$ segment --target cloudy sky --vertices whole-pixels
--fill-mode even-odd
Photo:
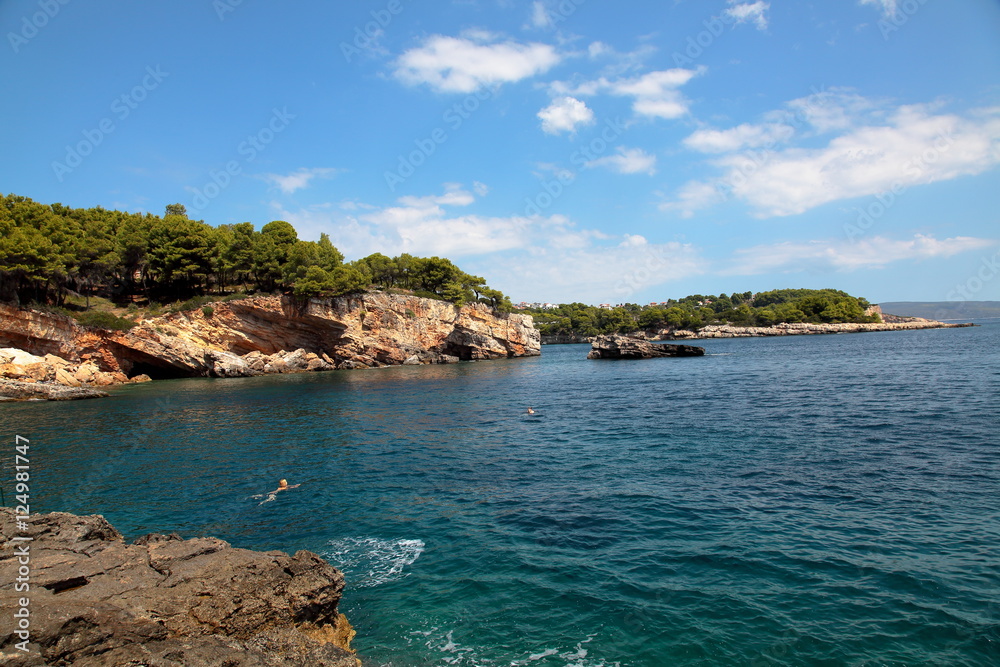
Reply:
[[[288,220],[309,240],[326,231],[350,260],[373,252],[447,256],[519,301],[647,302],[693,294],[799,287],[836,287],[878,301],[1000,298],[1000,4],[993,0],[617,0],[369,0],[346,2],[251,0],[163,0],[138,3],[56,0],[8,0],[0,3],[0,81],[7,96],[0,110],[0,189],[45,202],[157,212],[176,201],[210,224]]]

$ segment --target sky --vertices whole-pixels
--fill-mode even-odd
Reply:
[[[375,253],[445,256],[520,302],[646,303],[697,294],[831,287],[878,301],[1000,300],[1000,3],[995,0],[617,0],[365,0],[350,2],[247,0],[150,0],[141,3],[71,0],[1,0],[0,84],[7,92],[0,113],[0,189],[47,203],[158,213],[175,201],[208,224],[288,220],[306,241],[326,232],[349,260]]]

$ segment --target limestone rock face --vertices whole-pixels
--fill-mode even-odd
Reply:
[[[148,535],[129,545],[103,517],[55,513],[31,516],[27,530],[15,530],[13,509],[0,508],[0,533],[4,546],[0,560],[0,605],[11,612],[20,607],[19,598],[29,595],[31,616],[29,652],[15,649],[20,639],[9,622],[0,627],[0,654],[3,664],[12,666],[45,665],[118,666],[123,665],[190,665],[356,667],[360,664],[348,646],[354,631],[337,609],[344,585],[343,574],[312,553],[303,550],[292,556],[276,551],[261,553],[231,547],[227,542],[212,538],[183,540],[176,536]],[[19,560],[14,552],[26,543],[30,549],[31,580],[29,593],[14,592]],[[34,538],[30,543],[14,540],[19,534]]]
[[[643,359],[659,357],[679,357],[702,356],[706,353],[704,348],[685,345],[655,344],[626,336],[614,335],[597,336],[592,343],[592,349],[588,355],[588,359]]]
[[[420,363],[448,363],[458,360],[480,360],[540,355],[540,336],[529,315],[500,313],[480,303],[458,307],[448,302],[399,294],[372,292],[358,295],[301,302],[288,297],[262,296],[213,304],[213,315],[207,316],[199,309],[145,320],[129,331],[105,331],[80,327],[70,318],[0,305],[0,346],[11,346],[0,350],[0,378],[87,387],[119,384],[141,375],[157,378],[184,377],[240,377],[271,373],[306,372]]]

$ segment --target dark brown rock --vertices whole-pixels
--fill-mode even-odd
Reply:
[[[686,345],[662,344],[654,344],[642,340],[620,335],[607,335],[597,337],[592,343],[592,349],[588,355],[588,359],[644,359],[658,357],[679,357],[702,356],[706,353],[704,348]]]
[[[0,626],[0,663],[14,667],[33,665],[138,666],[250,666],[355,667],[360,663],[348,647],[354,631],[337,608],[344,585],[343,574],[307,550],[291,556],[277,551],[262,553],[232,547],[226,542],[212,538],[182,539],[177,536],[148,535],[129,545],[103,517],[56,513],[32,516],[25,529],[17,530],[12,509],[0,507],[0,608],[15,610],[23,596],[30,599],[30,642],[27,653],[15,647],[22,640],[8,622]],[[30,548],[30,591],[16,592],[14,586],[19,566],[16,549],[26,543]],[[15,541],[16,535],[34,538],[29,542]]]

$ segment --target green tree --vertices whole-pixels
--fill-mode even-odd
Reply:
[[[332,271],[343,263],[344,257],[342,253],[333,245],[328,234],[321,233],[320,238],[317,244],[317,261],[319,266],[328,272]]]
[[[217,250],[213,230],[202,222],[176,216],[169,216],[164,218],[150,230],[149,267],[165,288],[173,287],[178,291],[196,289],[204,284],[212,270],[214,257]]]

